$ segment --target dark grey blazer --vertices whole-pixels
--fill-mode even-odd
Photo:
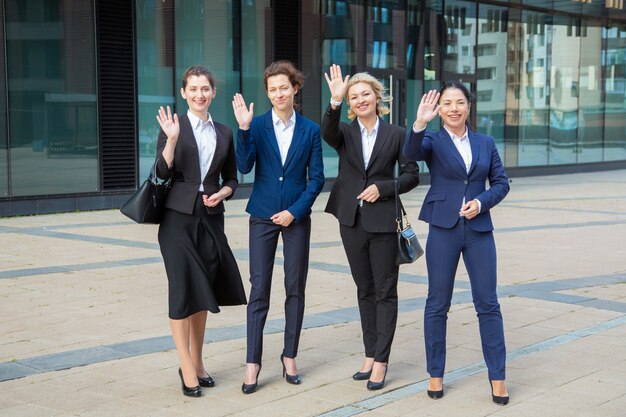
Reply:
[[[179,117],[180,132],[175,151],[173,164],[170,169],[162,156],[162,152],[165,146],[167,138],[164,132],[160,130],[157,146],[157,173],[160,178],[166,179],[173,176],[172,187],[169,191],[165,207],[184,213],[192,214],[201,179],[197,145],[189,119],[186,114]],[[233,132],[229,127],[214,121],[217,140],[215,154],[210,167],[203,181],[204,193],[210,195],[218,191],[224,186],[230,186],[235,191],[238,184],[236,162],[233,140]],[[224,205],[221,201],[216,207],[206,208],[210,214],[224,213]]]
[[[333,185],[325,211],[334,215],[343,226],[354,226],[359,202],[356,197],[366,188],[375,183],[380,193],[380,199],[373,203],[364,202],[361,211],[361,219],[364,230],[371,232],[396,232],[394,188],[393,182],[396,162],[400,165],[400,174],[398,178],[400,193],[408,192],[419,184],[419,170],[416,163],[407,159],[402,152],[405,135],[405,129],[390,124],[381,119],[375,143],[367,170],[364,166],[361,135],[357,119],[350,124],[340,122],[341,107],[335,110],[329,105],[324,114],[321,126],[321,133],[324,140],[337,151],[339,158],[339,173]]]

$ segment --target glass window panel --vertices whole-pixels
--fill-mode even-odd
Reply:
[[[525,10],[522,14],[521,37],[522,41],[521,56],[522,60],[521,64],[522,72],[520,79],[519,105],[518,122],[519,126],[518,161],[518,166],[548,165],[548,136],[549,114],[550,107],[545,95],[545,87],[550,85],[550,51],[546,46],[546,37],[551,35],[551,26],[546,15]]]
[[[580,40],[581,45],[579,82],[577,86],[579,97],[578,161],[579,163],[588,162],[598,162],[603,160],[604,112],[604,105],[602,95],[601,66],[602,58],[602,30],[600,22],[583,22],[586,28]]]
[[[341,66],[343,75],[353,74],[356,70],[356,51],[360,44],[361,35],[358,31],[357,21],[362,20],[365,11],[361,0],[341,1],[328,0],[323,2],[321,13],[322,29],[321,33],[322,41],[322,49],[321,53],[322,59],[320,71],[328,73],[330,65],[337,64]],[[336,177],[338,172],[338,157],[336,151],[323,142],[322,146],[325,176],[329,178]],[[330,100],[330,94],[325,77],[321,76],[319,90],[321,95],[320,108],[320,115],[324,112]],[[380,42],[374,42],[371,48],[376,50],[376,62],[379,61]],[[347,105],[342,105],[342,119],[347,122]]]
[[[476,44],[476,4],[471,2],[463,1],[448,1],[446,5],[444,13],[445,33],[445,45],[443,61],[443,70],[452,74],[464,74],[471,75],[475,73],[476,67],[475,51],[474,47]]]
[[[579,81],[580,49],[579,23],[568,17],[555,16],[552,25],[547,27],[546,50],[551,51],[550,57],[552,68],[550,72],[549,111],[549,165],[557,164],[576,163],[578,150],[578,101],[579,95],[578,91]],[[540,98],[546,93],[540,89],[538,93]]]
[[[606,46],[603,65],[605,76],[605,102],[604,161],[619,160],[626,160],[626,27],[611,27],[602,29],[603,42]]]
[[[271,106],[265,91],[263,75],[266,64],[265,40],[268,35],[266,28],[271,28],[271,7],[264,2],[251,0],[241,1],[241,39],[243,55],[241,66],[241,91],[247,103],[254,102],[254,109],[255,115],[259,115],[269,110]],[[254,170],[248,174],[241,176],[240,181],[250,183],[254,181]],[[238,127],[233,118],[233,128]]]
[[[476,107],[477,111],[476,130],[494,137],[500,155],[506,165],[504,149],[504,125],[507,82],[506,78],[507,70],[507,57],[504,53],[498,55],[497,51],[506,51],[508,39],[507,28],[507,21],[508,15],[505,8],[480,4],[477,26],[483,29],[478,33],[477,48],[477,58]]]
[[[12,196],[21,196],[93,192],[99,189],[98,166],[98,128],[94,37],[93,2],[89,0],[64,1],[58,0],[38,0],[26,2],[19,0],[6,0],[5,4],[6,20],[6,42],[8,93],[10,131]]]
[[[139,53],[147,59],[139,62],[139,70],[148,73],[149,77],[140,82],[140,145],[146,142],[149,146],[142,146],[142,173],[146,172],[152,164],[159,126],[154,119],[159,105],[173,105],[180,116],[188,111],[186,102],[180,94],[183,73],[192,65],[205,65],[215,77],[217,94],[208,111],[214,120],[232,127],[236,126],[231,104],[233,94],[240,91],[239,30],[239,11],[235,9],[240,2],[232,1],[189,0],[185,2],[141,0],[137,2],[138,15],[143,11],[142,22],[138,22]],[[249,48],[250,55],[258,47]]]
[[[159,106],[170,106],[174,108],[174,92],[178,92],[174,86],[173,69],[173,47],[171,43],[173,38],[173,1],[136,0],[137,73],[138,103],[138,134],[140,183],[147,177],[156,155],[156,149],[159,126],[155,119]]]
[[[6,110],[6,99],[0,99],[0,198],[9,196],[9,182],[8,159],[8,146]],[[0,43],[0,98],[6,98],[6,87],[5,58],[5,47],[4,43]],[[4,17],[2,8],[0,8],[0,30],[4,31]]]
[[[187,113],[187,103],[178,92],[182,85],[182,75],[189,66],[201,64],[207,67],[215,77],[217,93],[209,109],[213,119],[230,126],[236,126],[231,104],[233,95],[239,91],[240,68],[235,55],[237,49],[233,47],[238,40],[234,35],[238,29],[234,22],[239,19],[233,15],[234,0],[216,2],[212,0],[187,0],[183,2],[176,2],[175,12],[176,20],[176,82],[175,87],[178,113]],[[255,113],[260,114],[260,110],[255,107]],[[258,49],[258,40],[254,48]],[[252,49],[246,49],[246,53]]]

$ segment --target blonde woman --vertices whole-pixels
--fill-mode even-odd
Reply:
[[[397,163],[401,169],[397,179],[400,193],[405,193],[416,187],[419,181],[417,164],[403,156],[405,129],[386,122],[380,117],[390,112],[384,102],[389,100],[380,81],[365,72],[343,78],[340,66],[332,64],[329,75],[325,73],[331,96],[331,100],[323,117],[321,131],[323,139],[338,152],[339,160],[339,172],[331,192],[325,211],[334,215],[338,219],[342,241],[356,286],[365,353],[365,358],[361,369],[352,376],[356,380],[368,380],[367,385],[368,390],[377,390],[384,387],[390,353],[396,326],[398,307],[397,283],[398,279],[398,267],[395,262],[397,250],[394,191],[394,172]],[[342,103],[344,98],[349,107],[348,117],[353,121],[349,124],[340,121]]]

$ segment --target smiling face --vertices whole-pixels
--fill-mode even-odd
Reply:
[[[439,113],[443,123],[448,129],[459,136],[461,136],[465,131],[465,124],[469,115],[470,103],[463,91],[457,88],[447,88],[442,94],[439,101],[440,108]]]
[[[294,103],[294,97],[297,92],[297,90],[291,83],[287,75],[283,74],[278,74],[267,78],[267,95],[270,100],[272,105],[277,112],[284,113],[290,113],[293,111]]]
[[[360,119],[367,119],[376,115],[377,102],[378,100],[372,87],[367,82],[358,82],[349,88],[347,95],[349,106],[353,113]]]
[[[208,78],[204,75],[190,75],[187,79],[185,88],[181,88],[181,95],[187,102],[190,111],[196,116],[204,120],[206,120],[208,109],[216,93],[216,89],[211,84]]]

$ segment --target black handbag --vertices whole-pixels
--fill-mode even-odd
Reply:
[[[171,177],[166,180],[159,179],[156,173],[156,166],[157,162],[155,161],[147,178],[141,186],[127,201],[120,209],[123,214],[138,223],[158,224],[161,220],[168,191],[171,185]]]
[[[413,262],[423,255],[424,252],[412,227],[408,220],[406,212],[403,207],[399,198],[398,183],[397,179],[394,179],[395,197],[396,214],[397,232],[398,252],[396,259],[396,264],[398,265]],[[404,226],[403,223],[402,216],[404,216]]]

